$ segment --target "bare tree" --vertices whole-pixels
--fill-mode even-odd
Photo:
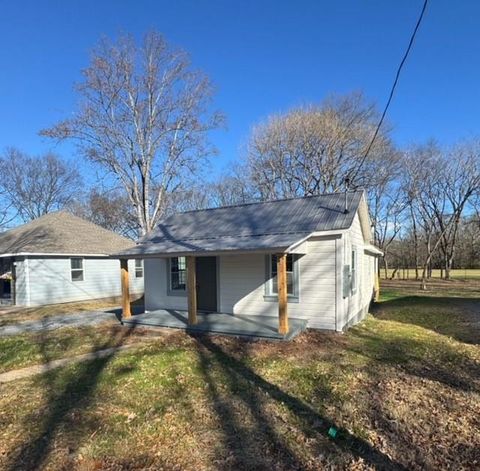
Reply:
[[[236,164],[232,167],[229,172],[220,176],[217,181],[210,185],[210,198],[212,206],[227,206],[252,202],[260,200],[260,196],[249,178],[248,169],[244,166]]]
[[[82,154],[114,175],[122,185],[133,208],[142,234],[151,230],[166,208],[169,195],[185,185],[185,181],[199,170],[208,155],[214,152],[207,139],[208,132],[222,124],[223,117],[218,113],[207,113],[213,92],[210,82],[202,73],[191,69],[187,55],[183,52],[170,48],[162,36],[156,33],[146,34],[142,46],[137,46],[130,37],[122,37],[116,44],[104,39],[94,51],[90,65],[83,72],[83,82],[76,87],[81,101],[77,112],[70,118],[49,129],[41,131],[42,135],[58,139],[72,139],[77,143]]]
[[[480,148],[476,142],[469,142],[456,147],[450,152],[443,151],[433,143],[417,147],[409,156],[406,161],[405,184],[416,222],[422,229],[425,246],[425,255],[422,266],[422,289],[426,289],[426,282],[431,264],[438,249],[443,246],[446,262],[444,266],[448,271],[451,266],[458,229],[464,209],[480,187]]]
[[[2,174],[2,178],[0,182],[5,198],[8,203],[24,221],[29,221],[48,213],[62,208],[69,204],[78,196],[81,186],[81,179],[79,173],[71,164],[64,161],[57,155],[50,153],[37,157],[32,157],[14,148],[8,148],[0,158],[0,170]]]
[[[247,146],[247,164],[250,171],[250,177],[262,199],[310,195],[337,191],[341,189],[346,176],[352,176],[351,185],[356,186],[370,186],[376,178],[378,164],[382,165],[396,153],[386,131],[382,131],[377,137],[367,159],[363,159],[378,120],[378,113],[374,106],[367,103],[361,94],[353,94],[342,97],[336,97],[326,100],[321,106],[312,106],[295,109],[285,114],[272,116],[254,128]]]
[[[9,225],[15,218],[16,213],[11,203],[7,197],[5,192],[0,189],[0,231],[5,230]],[[1,183],[0,186],[1,189]]]
[[[117,190],[103,191],[97,189],[92,189],[81,201],[77,200],[67,208],[74,214],[88,220],[105,228],[130,238],[134,239],[138,238],[138,226],[135,214],[127,197],[121,192]]]
[[[252,202],[257,200],[248,180],[238,172],[221,175],[215,182],[198,182],[187,189],[183,191],[178,191],[170,196],[167,206],[166,212],[172,213],[173,212],[203,209],[211,207],[228,206]]]
[[[455,253],[457,238],[462,215],[466,206],[473,198],[477,193],[480,188],[480,143],[475,141],[471,141],[457,145],[448,153],[446,162],[443,167],[443,171],[446,175],[441,183],[440,188],[444,194],[447,201],[448,215],[443,214],[440,208],[436,208],[436,215],[439,227],[443,235],[441,245],[444,261],[445,278],[449,279]]]
[[[407,206],[405,196],[398,184],[396,180],[387,181],[382,185],[377,185],[373,187],[369,193],[369,206],[371,218],[373,226],[374,242],[383,252],[383,260],[384,264],[385,278],[388,278],[388,258],[390,247],[400,234],[405,217],[404,216]]]

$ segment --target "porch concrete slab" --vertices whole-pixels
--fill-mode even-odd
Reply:
[[[194,326],[188,326],[188,315],[187,311],[164,309],[166,310],[156,310],[134,315],[130,318],[121,320],[124,324],[135,325],[139,325],[143,327],[163,327],[183,329],[191,332],[214,333],[253,338],[263,338],[275,340],[291,340],[307,328],[307,321],[302,319],[294,318],[289,318],[289,333],[285,335],[278,334],[278,318],[269,316],[258,316],[236,315],[221,313],[198,313],[197,316],[198,323]]]

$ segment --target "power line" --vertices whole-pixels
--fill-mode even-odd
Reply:
[[[428,0],[425,0],[419,17],[416,24],[412,34],[410,38],[408,46],[401,61],[396,73],[394,81],[386,104],[374,134],[370,143],[362,159],[360,164],[357,168],[356,173],[358,173],[365,161],[373,145],[385,118],[387,112],[392,100],[402,69],[404,65],[412,47],[418,30],[422,21],[427,6]]]

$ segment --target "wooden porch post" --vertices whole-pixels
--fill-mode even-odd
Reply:
[[[129,290],[129,278],[128,263],[128,259],[120,259],[121,273],[122,302],[122,318],[127,318],[131,317],[130,295]]]
[[[375,272],[375,278],[374,297],[374,301],[377,302],[379,301],[380,297],[380,283],[378,269],[376,269]]]
[[[197,322],[197,307],[196,284],[196,261],[194,256],[186,256],[187,274],[187,285],[188,307],[188,325],[195,325]]]
[[[286,264],[287,254],[277,254],[277,269],[278,291],[278,298],[279,320],[279,333],[282,335],[286,335],[289,330],[288,322],[287,295],[287,281]]]

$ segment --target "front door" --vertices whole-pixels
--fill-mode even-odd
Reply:
[[[196,273],[197,295],[197,309],[200,311],[213,312],[217,312],[217,264],[216,257],[196,257]]]

